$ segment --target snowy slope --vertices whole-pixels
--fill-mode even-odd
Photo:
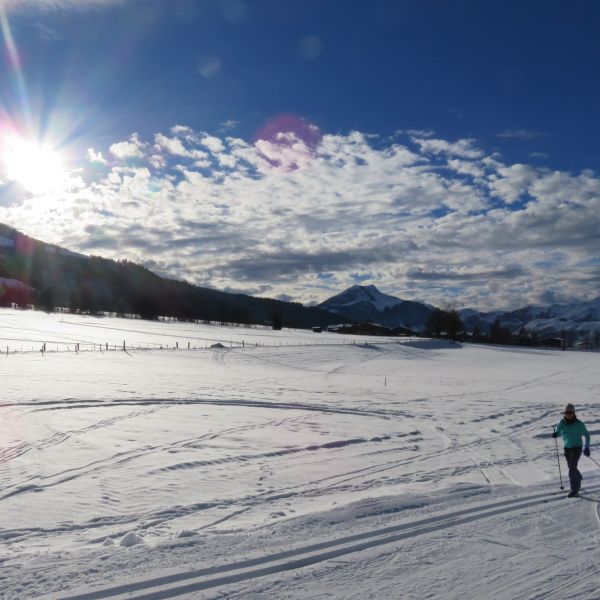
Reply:
[[[348,309],[358,304],[367,303],[371,305],[375,311],[382,312],[387,308],[400,305],[402,300],[380,292],[374,285],[364,286],[355,285],[351,287],[321,304],[321,306],[335,306]]]
[[[477,324],[481,330],[487,330],[497,318],[502,325],[516,331],[523,327],[531,331],[550,334],[559,333],[563,330],[581,332],[600,331],[600,297],[590,301],[567,304],[557,304],[549,306],[529,306],[512,311],[498,311],[482,313],[472,309],[463,309],[458,312],[470,331]]]
[[[593,436],[592,457],[596,457],[600,430],[600,372],[597,354],[464,346],[435,342],[338,344],[334,335],[72,317],[0,310],[0,335],[40,341],[53,333],[56,342],[88,341],[87,351],[19,352],[2,357],[3,392],[0,425],[0,526],[1,598],[46,598],[319,598],[562,599],[597,600],[600,527],[596,499],[600,499],[600,467],[587,458],[581,462],[587,499],[567,500],[558,491],[556,453],[550,431],[567,399],[574,399]],[[109,336],[121,340],[126,330],[143,350],[101,352],[92,345]],[[233,348],[209,349],[209,342],[229,339]],[[188,352],[183,333],[199,344]],[[263,345],[247,343],[254,332]],[[164,349],[146,349],[162,339]]]
[[[564,305],[554,305],[549,308],[546,315],[547,318],[562,319],[576,323],[591,322],[600,322],[600,298],[587,302]]]
[[[339,315],[348,317],[358,322],[371,322],[393,327],[403,327],[417,331],[422,330],[432,309],[428,306],[417,302],[406,301],[380,292],[374,285],[364,286],[356,285],[318,305],[318,307]]]
[[[517,333],[523,326],[530,331],[536,331],[542,334],[558,334],[565,330],[569,330],[582,333],[600,331],[600,297],[592,301],[548,306],[528,306],[511,311],[500,311],[482,312],[469,308],[461,309],[459,313],[467,329],[472,332],[476,325],[483,331],[489,331],[491,325],[497,318],[504,326]],[[406,301],[380,292],[375,286],[362,286],[356,285],[322,303],[318,307],[339,315],[342,320],[344,316],[359,322],[371,322],[393,327],[401,326],[416,331],[422,331],[432,310],[431,306],[417,302]]]

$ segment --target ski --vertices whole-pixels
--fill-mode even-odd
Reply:
[[[575,497],[580,498],[591,502],[600,503],[600,499],[584,495],[579,494]]]

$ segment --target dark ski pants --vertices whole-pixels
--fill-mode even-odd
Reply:
[[[568,465],[569,471],[570,487],[571,491],[577,493],[580,489],[582,477],[577,467],[582,453],[582,446],[569,448],[564,448],[564,454]]]

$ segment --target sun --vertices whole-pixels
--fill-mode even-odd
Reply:
[[[67,175],[59,152],[45,144],[16,135],[11,135],[5,138],[1,148],[4,177],[10,181],[19,183],[29,192],[34,195],[42,195],[48,193],[61,191],[65,189]]]

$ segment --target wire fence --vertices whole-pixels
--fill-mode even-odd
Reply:
[[[363,347],[399,344],[418,341],[423,342],[429,338],[408,337],[389,339],[376,339],[370,338],[362,340],[354,338],[350,339],[311,341],[306,340],[296,341],[291,340],[267,342],[263,341],[259,342],[242,340],[211,339],[201,340],[187,340],[167,343],[163,342],[130,342],[124,339],[121,343],[109,342],[69,342],[57,341],[31,342],[7,344],[2,348],[2,353],[7,357],[18,354],[46,354],[69,353],[75,354],[95,352],[101,353],[143,351],[189,351],[289,347],[340,346],[352,346]]]

